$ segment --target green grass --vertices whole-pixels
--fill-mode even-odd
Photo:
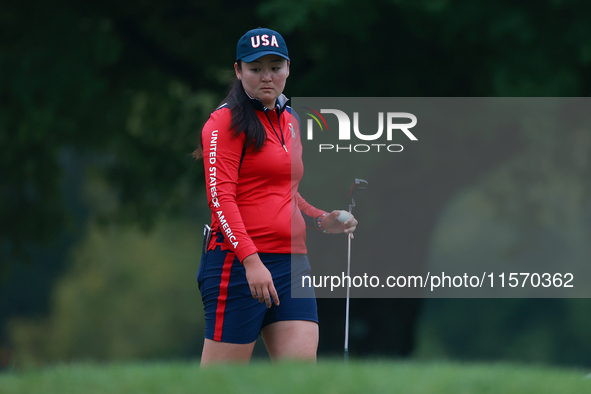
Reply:
[[[345,366],[342,361],[322,361],[315,365],[291,363],[274,364],[254,362],[247,366],[222,366],[200,369],[197,363],[170,362],[166,363],[104,364],[87,363],[67,364],[20,372],[12,371],[0,373],[0,394],[24,393],[47,394],[86,394],[103,393],[107,394],[154,393],[280,393],[418,393],[422,394],[503,393],[591,393],[591,378],[586,378],[586,371],[514,364],[466,364],[443,362],[431,362],[427,363],[396,361],[352,362]]]

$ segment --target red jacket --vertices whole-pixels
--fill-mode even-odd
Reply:
[[[262,149],[256,153],[251,146],[243,152],[245,133],[235,137],[229,128],[231,121],[231,112],[225,103],[212,113],[203,128],[202,138],[207,196],[212,215],[212,227],[216,232],[208,246],[208,250],[215,248],[217,236],[221,231],[224,236],[223,250],[233,250],[240,261],[255,252],[268,253],[305,253],[306,223],[303,216],[315,218],[326,212],[314,208],[299,195],[298,186],[303,174],[302,150],[299,117],[286,103],[287,99],[283,95],[277,99],[277,108],[270,110],[265,109],[259,100],[253,99],[253,106],[266,131],[266,140]]]

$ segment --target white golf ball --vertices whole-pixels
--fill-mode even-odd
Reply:
[[[337,218],[339,222],[343,223],[347,220],[349,219],[350,215],[347,211],[341,210],[340,213]]]

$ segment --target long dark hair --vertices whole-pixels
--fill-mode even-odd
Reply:
[[[230,87],[229,92],[220,105],[226,103],[230,109],[232,117],[230,129],[233,133],[234,137],[238,137],[243,131],[245,134],[245,145],[248,149],[251,145],[255,151],[259,151],[263,147],[266,137],[266,132],[251,103],[251,99],[246,93],[241,81],[235,77]],[[203,156],[203,149],[201,139],[199,137],[199,146],[191,155],[196,159],[201,159]],[[237,69],[241,71],[241,60],[237,60]]]

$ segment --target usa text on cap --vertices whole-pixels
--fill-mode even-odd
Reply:
[[[265,28],[258,28],[249,31],[241,37],[238,43],[237,48],[236,61],[241,60],[248,63],[253,61],[263,56],[273,54],[280,56],[290,61],[286,44],[283,38],[278,32]]]

